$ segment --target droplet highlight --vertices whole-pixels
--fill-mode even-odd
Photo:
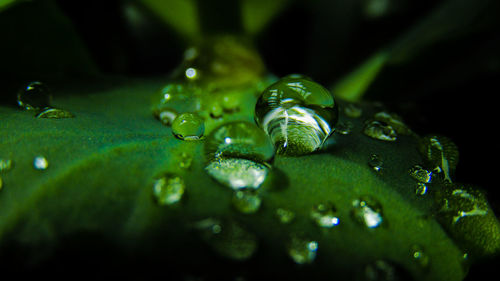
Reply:
[[[257,102],[255,110],[255,119],[258,124],[270,137],[278,153],[286,155],[301,155],[310,153],[320,148],[327,138],[333,131],[338,119],[338,107],[331,93],[320,85],[308,79],[294,78],[284,78],[273,84],[263,91]]]
[[[49,164],[48,160],[43,156],[36,156],[34,159],[33,164],[34,168],[38,170],[44,170],[48,168]]]
[[[288,246],[288,253],[291,258],[295,263],[300,264],[307,264],[311,263],[315,260],[317,253],[319,245],[317,241],[305,239],[300,237],[292,236],[291,240]]]
[[[374,171],[379,172],[381,171],[383,166],[383,162],[380,156],[376,154],[371,154],[369,158],[368,164]]]
[[[314,206],[311,211],[310,215],[314,222],[319,226],[323,228],[332,228],[338,225],[340,221],[336,214],[336,210],[332,203],[329,202],[325,203],[321,203]]]
[[[364,198],[353,200],[352,203],[353,209],[352,214],[355,220],[368,228],[376,228],[380,226],[383,222],[382,208],[380,204],[374,199],[370,197],[364,197]]]
[[[367,122],[366,121],[365,126],[363,132],[365,135],[374,139],[391,142],[396,140],[397,138],[397,134],[395,130],[389,125],[375,120],[372,120]]]
[[[66,110],[55,108],[43,108],[39,113],[34,116],[37,118],[55,119],[59,119],[72,118],[75,116],[72,113]]]
[[[235,190],[246,188],[258,189],[265,180],[269,172],[269,168],[265,165],[247,159],[233,158],[222,158],[210,162],[205,168],[208,174],[218,182]]]

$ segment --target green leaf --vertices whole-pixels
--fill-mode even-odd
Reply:
[[[90,233],[135,256],[136,262],[153,254],[155,258],[173,257],[173,264],[182,264],[184,270],[211,260],[215,271],[231,262],[261,268],[272,262],[276,271],[287,276],[305,274],[304,278],[336,276],[342,278],[352,278],[353,272],[364,272],[366,265],[380,261],[400,267],[417,280],[462,280],[468,270],[463,259],[463,249],[448,234],[434,217],[436,207],[432,196],[416,196],[417,182],[408,174],[408,169],[424,162],[416,148],[418,137],[402,135],[394,142],[375,140],[361,133],[365,120],[377,111],[369,104],[359,104],[363,111],[361,117],[349,117],[342,112],[340,121],[352,123],[352,134],[334,136],[326,149],[317,153],[298,157],[276,156],[269,176],[259,191],[263,206],[254,214],[239,213],[232,204],[233,190],[214,181],[205,170],[204,141],[182,141],[174,137],[170,128],[155,119],[150,111],[152,99],[161,98],[161,88],[167,83],[162,80],[109,80],[89,82],[55,83],[53,106],[70,111],[76,117],[63,119],[36,119],[33,112],[0,106],[1,129],[0,158],[12,160],[12,168],[2,172],[3,187],[0,193],[0,250],[16,247],[29,250],[19,257],[22,263],[39,263],[56,252],[62,241],[82,233]],[[218,99],[220,93],[216,91],[203,100],[200,114],[205,120],[206,134],[219,125],[232,120],[252,121],[258,89],[249,86],[229,90],[241,101],[239,110],[224,113],[222,118],[212,118],[204,105]],[[185,195],[177,206],[163,206],[156,204],[153,194],[154,180],[165,174],[178,175],[185,183]],[[317,258],[312,264],[304,267],[294,266],[288,245],[300,245],[298,236],[318,242]],[[319,227],[310,216],[315,205],[328,201],[334,205],[339,224],[331,229]],[[372,198],[381,209],[374,208],[382,220],[379,227],[368,228],[366,219],[360,222],[359,203],[364,198]],[[490,246],[498,235],[498,220],[493,216],[483,224],[490,230],[484,237],[460,237],[466,240],[477,239]],[[287,224],[281,224],[276,212],[282,207],[296,214],[294,220]],[[207,225],[218,225],[231,233],[213,238],[203,228]],[[378,173],[367,163],[374,152],[383,158],[382,170]],[[49,163],[45,170],[35,170],[33,160],[42,155]],[[218,277],[236,274],[227,268],[214,274]],[[189,165],[181,165],[186,157],[192,160]],[[443,187],[437,182],[431,187],[438,190]],[[248,261],[253,254],[259,257]]]
[[[288,5],[292,1],[288,0],[269,1],[261,0],[242,0],[241,3],[243,26],[246,32],[252,35],[256,35],[260,31],[264,29],[266,25]]]

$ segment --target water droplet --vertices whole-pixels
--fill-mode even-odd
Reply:
[[[221,105],[217,102],[213,102],[209,107],[210,115],[210,117],[215,118],[221,118],[223,114],[223,109]]]
[[[315,260],[318,248],[318,242],[316,241],[305,239],[294,236],[292,236],[290,243],[288,246],[288,253],[294,262],[298,264],[306,264],[311,263]]]
[[[199,74],[197,69],[190,67],[185,70],[185,74],[186,78],[190,80],[194,80],[199,78]]]
[[[46,85],[38,81],[34,81],[36,82],[31,82],[19,91],[17,97],[17,101],[19,106],[26,110],[38,110],[46,107],[50,107],[51,99],[51,95],[50,91]]]
[[[427,267],[429,263],[429,259],[428,255],[424,252],[423,248],[419,245],[413,245],[411,248],[411,255],[414,261],[415,261],[422,267]]]
[[[174,136],[182,140],[200,140],[204,133],[205,128],[204,121],[201,117],[194,113],[182,113],[176,117],[172,124],[172,132]]]
[[[222,222],[218,220],[211,219],[207,219],[195,224],[195,227],[201,231],[202,238],[211,246],[213,250],[222,256],[235,260],[243,261],[248,259],[253,256],[257,249],[258,243],[256,236],[245,229],[234,221],[230,221]]]
[[[71,112],[64,110],[56,108],[45,108],[39,112],[35,117],[38,118],[57,119],[69,118],[73,118],[74,116]]]
[[[278,208],[277,210],[276,208],[276,215],[281,223],[283,224],[287,224],[292,222],[295,217],[295,213],[287,209],[282,208]]]
[[[12,167],[12,160],[8,159],[4,159],[0,158],[0,172],[5,172],[9,171]]]
[[[159,115],[162,112],[166,112],[171,115],[175,113],[175,115],[180,112],[198,112],[201,108],[201,102],[199,97],[201,93],[201,89],[191,84],[188,85],[176,83],[172,83],[165,86],[160,90],[159,95],[159,102],[153,108],[153,114],[156,118],[160,120]]]
[[[173,122],[177,116],[178,115],[176,111],[168,108],[164,108],[162,109],[158,108],[153,111],[153,115],[163,124],[167,126],[171,126]]]
[[[403,121],[401,117],[398,115],[394,113],[389,113],[385,111],[381,111],[381,112],[376,113],[373,117],[374,120],[388,125],[392,128],[394,129],[397,134],[406,135],[412,135],[413,133],[407,126]]]
[[[339,218],[335,215],[336,211],[336,210],[332,204],[328,202],[329,203],[321,203],[314,206],[310,214],[311,218],[315,221],[318,226],[325,228],[332,228],[337,225],[339,224]]]
[[[486,199],[483,193],[478,190],[468,186],[462,185],[451,185],[444,188],[437,197],[438,201],[441,206],[441,211],[440,209],[441,217],[443,218],[452,224],[456,224],[468,217],[482,217],[487,215],[489,207]]]
[[[259,162],[268,162],[274,157],[275,150],[267,135],[259,128],[252,123],[238,121],[236,122],[226,123],[215,129],[211,133],[207,138],[205,145],[205,151],[209,160],[221,158],[243,158],[253,160]]]
[[[396,131],[389,125],[378,121],[373,120],[366,122],[364,129],[364,134],[370,137],[378,140],[387,141],[396,141],[397,137]]]
[[[427,194],[427,189],[428,189],[426,184],[421,182],[419,182],[418,181],[417,186],[415,190],[415,193],[418,195],[423,195]]]
[[[459,156],[459,152],[457,147],[452,140],[446,137],[442,136],[433,135],[429,135],[424,137],[420,139],[419,148],[420,153],[423,155],[427,162],[428,166],[432,167],[433,171],[437,173],[443,173],[446,181],[451,182],[451,173],[455,170],[458,163]]]
[[[337,126],[335,131],[339,134],[345,135],[349,135],[351,133],[353,126],[353,125],[351,122],[347,121],[343,122],[340,122]]]
[[[205,168],[208,174],[220,183],[233,189],[236,190],[244,188],[251,188],[256,189],[260,187],[266,178],[269,171],[268,167],[250,160],[237,158],[223,158],[211,161]]]
[[[382,170],[383,161],[382,160],[377,154],[371,154],[369,159],[368,164],[374,171],[379,172]]]
[[[350,118],[359,118],[362,114],[362,108],[357,105],[352,103],[348,103],[343,107],[345,115]]]
[[[419,165],[416,165],[410,169],[409,172],[410,176],[419,182],[424,183],[430,183],[432,179],[432,172],[429,171],[424,169],[423,167]]]
[[[353,200],[352,204],[353,206],[353,211],[352,213],[355,220],[369,228],[376,228],[380,226],[383,221],[382,210],[381,206],[374,198],[365,197],[364,198]]]
[[[249,214],[257,212],[259,210],[261,203],[261,199],[258,194],[256,190],[252,189],[242,189],[234,192],[232,200],[233,205],[236,209],[242,213]]]
[[[153,187],[153,195],[157,204],[162,205],[172,205],[178,202],[182,199],[185,191],[185,185],[184,180],[180,177],[176,175],[170,174],[165,174],[165,175],[155,180]]]
[[[34,159],[33,164],[35,169],[40,170],[44,170],[48,168],[49,163],[47,159],[43,156],[36,156]]]
[[[271,138],[279,153],[287,155],[300,155],[309,153],[319,149],[334,129],[338,119],[338,112],[337,105],[331,93],[320,85],[310,80],[293,78],[282,79],[268,87],[259,98],[256,105],[255,112],[256,120],[259,125]]]

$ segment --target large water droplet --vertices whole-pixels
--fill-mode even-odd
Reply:
[[[291,223],[295,217],[295,213],[287,209],[282,208],[278,208],[275,213],[280,222],[280,223],[285,224]]]
[[[48,107],[50,108],[45,108],[38,113],[35,117],[38,118],[57,119],[69,118],[73,118],[74,116],[71,112],[61,109],[56,108],[52,108]]]
[[[258,99],[255,111],[255,118],[260,127],[264,129],[271,138],[279,153],[289,155],[300,155],[312,152],[320,148],[324,142],[332,132],[338,120],[338,110],[337,105],[331,93],[320,85],[310,80],[297,78],[286,78],[278,81],[267,88]]]
[[[155,180],[153,187],[153,195],[157,204],[162,205],[172,205],[180,201],[184,195],[185,189],[185,184],[183,179],[179,176],[172,174],[165,174],[165,175]]]
[[[212,161],[207,165],[205,169],[209,175],[222,184],[236,190],[244,188],[251,188],[256,189],[260,187],[268,175],[269,169],[266,165],[254,162],[250,160],[237,158],[222,158]]]
[[[389,125],[375,120],[369,120],[365,125],[364,130],[364,134],[370,137],[378,140],[387,141],[396,141],[397,138],[397,134],[395,130]]]
[[[33,164],[34,168],[38,170],[44,170],[48,168],[49,163],[47,159],[43,156],[36,156],[34,159]]]
[[[288,253],[294,262],[298,264],[306,264],[311,263],[315,260],[317,251],[319,246],[317,241],[302,238],[294,236],[292,236],[290,243],[288,246]]]
[[[353,206],[353,212],[352,212],[354,219],[363,225],[369,228],[376,228],[380,226],[383,222],[382,209],[381,205],[375,199],[368,197],[364,197],[360,199],[353,200],[352,204]]]
[[[253,160],[259,162],[266,162],[271,160],[274,156],[275,150],[267,135],[258,127],[251,123],[238,121],[224,124],[218,128],[214,129],[208,137],[205,143],[205,151],[209,160],[224,158],[243,158]]]
[[[234,221],[221,222],[221,221],[213,219],[206,219],[195,224],[195,227],[201,231],[202,238],[211,246],[214,251],[223,256],[232,259],[241,261],[249,259],[257,250],[258,242],[256,236],[245,229]]]
[[[328,203],[321,203],[314,206],[310,214],[311,217],[315,222],[318,226],[325,228],[332,228],[337,225],[339,224],[339,219],[336,214],[336,210],[332,203],[326,202]]]
[[[249,214],[254,213],[258,211],[261,205],[261,199],[259,195],[255,189],[241,189],[243,190],[238,190],[234,192],[232,200],[233,205],[236,209],[242,213]]]
[[[445,181],[451,182],[451,174],[455,169],[457,165],[459,157],[459,152],[457,147],[452,140],[444,136],[430,135],[431,136],[426,136],[420,139],[419,150],[426,160],[428,166],[432,168],[434,172],[438,173],[443,173]]]
[[[51,95],[50,91],[46,85],[38,81],[34,81],[36,82],[31,82],[19,91],[17,97],[17,101],[19,106],[26,110],[38,110],[46,107],[50,107],[51,99]]]
[[[201,117],[194,113],[183,113],[176,117],[172,124],[172,133],[178,138],[182,140],[189,140],[187,141],[196,140],[200,140],[203,135],[205,130],[204,121]]]

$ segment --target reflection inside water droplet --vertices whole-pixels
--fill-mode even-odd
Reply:
[[[332,204],[328,202],[326,203],[322,203],[315,205],[311,211],[310,215],[317,225],[324,228],[331,228],[339,224],[339,219],[336,215],[336,210]]]
[[[383,221],[382,210],[381,206],[374,198],[365,197],[364,198],[353,200],[352,204],[353,208],[353,212],[352,212],[354,219],[363,225],[369,228],[376,228],[380,226]]]
[[[284,78],[273,84],[266,89],[258,99],[255,110],[255,118],[260,127],[264,129],[271,138],[279,154],[294,155],[299,155],[306,154],[319,149],[334,129],[338,119],[338,112],[337,105],[331,93],[320,85],[308,79],[292,78]]]
[[[204,134],[205,128],[204,121],[201,117],[194,113],[182,113],[175,118],[172,124],[172,132],[176,138],[183,140],[192,141],[200,140]]]
[[[72,118],[75,116],[70,112],[65,110],[64,110],[56,108],[45,108],[38,113],[35,117],[38,118],[57,119]]]
[[[378,121],[373,121],[366,122],[364,129],[364,134],[370,137],[378,140],[387,141],[396,141],[397,137],[396,131],[389,125]]]
[[[50,91],[46,85],[39,81],[35,81],[29,83],[22,89],[18,93],[17,98],[17,102],[19,106],[26,110],[38,110],[46,107],[50,107],[51,99],[51,95]]]
[[[269,172],[269,168],[266,166],[247,159],[233,158],[223,158],[211,161],[206,167],[205,169],[209,175],[220,183],[233,189],[234,190],[245,188],[251,188],[256,189],[260,187],[266,178]]]

